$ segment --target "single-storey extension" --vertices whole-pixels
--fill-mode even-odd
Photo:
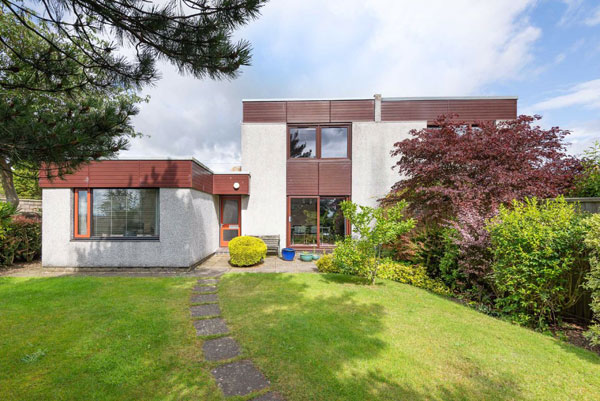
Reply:
[[[41,174],[40,181],[43,195],[42,264],[49,267],[185,267],[194,265],[240,235],[279,235],[281,245],[301,249],[329,249],[338,240],[349,234],[350,230],[339,209],[339,202],[348,199],[363,205],[375,205],[400,177],[391,167],[396,163],[390,154],[394,143],[408,137],[411,130],[431,126],[439,115],[452,113],[467,124],[512,119],[517,117],[517,97],[383,98],[376,94],[372,99],[297,100],[292,99],[244,100],[241,130],[241,172],[216,173],[193,158],[114,160],[92,162],[62,179],[49,180]]]

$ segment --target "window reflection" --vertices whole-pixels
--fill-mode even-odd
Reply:
[[[316,158],[316,128],[292,128],[290,131],[290,158]]]
[[[321,127],[321,158],[347,158],[347,127]]]
[[[317,241],[317,198],[293,198],[290,200],[291,216],[291,243],[295,245],[316,245]]]
[[[342,198],[328,198],[320,197],[320,244],[335,244],[335,242],[343,239],[346,232],[346,221],[343,216],[342,209],[341,211],[340,203],[346,199]]]

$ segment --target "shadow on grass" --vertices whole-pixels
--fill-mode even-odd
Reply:
[[[419,374],[397,367],[407,361],[385,358],[391,346],[385,336],[390,320],[383,305],[377,302],[368,302],[369,298],[357,299],[357,288],[332,288],[328,291],[328,285],[363,284],[362,280],[356,277],[332,274],[322,275],[315,288],[307,291],[313,285],[288,275],[272,274],[268,275],[226,275],[221,282],[221,301],[226,318],[232,327],[236,338],[277,387],[290,400],[412,400],[449,399],[490,399],[507,400],[519,398],[519,386],[511,378],[487,371],[468,359],[460,360],[458,366],[439,366],[448,370],[448,382],[431,380],[431,388],[422,388],[416,383],[423,383]],[[432,358],[430,354],[421,361],[410,361],[425,373]]]

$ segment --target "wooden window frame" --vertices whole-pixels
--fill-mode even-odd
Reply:
[[[287,127],[287,137],[286,144],[287,160],[300,161],[309,161],[332,160],[351,160],[352,139],[351,124],[347,123],[329,123],[325,124],[319,123],[321,124],[289,124]],[[321,158],[321,151],[322,139],[321,128],[347,128],[347,153],[346,157],[335,157]],[[290,137],[292,129],[302,129],[304,128],[312,128],[316,130],[316,156],[313,158],[302,158],[304,157],[292,158],[290,155]]]
[[[309,250],[314,248],[322,250],[332,249],[335,248],[335,244],[321,244],[320,235],[320,202],[321,198],[342,198],[345,200],[351,200],[351,196],[345,195],[288,195],[287,199],[286,236],[286,246],[296,249],[303,250]],[[291,244],[291,199],[317,199],[317,241],[315,245],[303,244]],[[349,221],[346,219],[346,231],[345,235],[347,236],[351,235],[351,226]]]
[[[74,188],[74,225],[73,238],[90,238],[91,230],[91,203],[92,197],[90,188]],[[86,227],[87,229],[85,234],[79,234],[79,226],[78,228],[79,220],[79,191],[86,191],[87,202],[86,203],[87,211],[86,217],[87,225]]]

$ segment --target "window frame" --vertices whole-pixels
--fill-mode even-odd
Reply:
[[[340,198],[344,200],[351,200],[351,196],[347,195],[288,195],[287,199],[286,238],[286,246],[296,249],[304,250],[316,248],[319,249],[331,249],[335,248],[335,244],[321,243],[320,234],[321,225],[320,224],[320,204],[321,198]],[[317,199],[317,240],[316,244],[292,244],[291,231],[291,199],[307,199]],[[347,236],[351,235],[351,226],[349,220],[345,219],[346,223],[345,226],[346,230],[345,235]]]
[[[72,240],[116,241],[156,241],[160,239],[160,188],[149,187],[147,188],[133,188],[129,187],[125,188],[107,187],[99,187],[97,188],[73,188],[74,195],[73,222]],[[151,236],[128,236],[91,236],[93,220],[92,218],[93,206],[93,189],[104,189],[109,190],[114,189],[139,190],[152,189],[156,190],[156,213],[157,235]],[[80,191],[86,191],[87,201],[87,230],[86,234],[78,234],[78,215],[79,209],[78,204]]]
[[[351,160],[352,139],[351,128],[351,124],[347,123],[320,123],[318,124],[288,124],[286,131],[287,138],[286,143],[287,160],[300,161],[338,160]],[[316,130],[316,153],[315,157],[307,158],[298,157],[294,158],[290,156],[290,138],[292,129],[302,129],[304,128],[311,128]],[[324,158],[321,156],[322,152],[322,137],[321,128],[347,128],[347,144],[346,157],[330,157]]]

